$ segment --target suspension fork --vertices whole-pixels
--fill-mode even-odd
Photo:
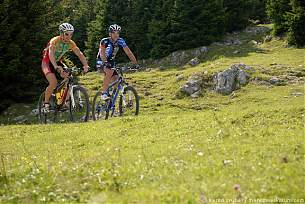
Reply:
[[[124,93],[125,89],[127,84],[125,85],[123,85],[122,88],[121,94],[122,98],[122,102],[123,104],[121,105],[126,106],[126,95]]]
[[[74,92],[74,88],[78,85],[74,85],[72,86],[71,86],[69,91],[70,93],[69,92],[70,98],[70,100],[72,108],[76,107],[75,106],[75,100],[73,92]],[[78,92],[78,96],[80,99],[80,92]]]

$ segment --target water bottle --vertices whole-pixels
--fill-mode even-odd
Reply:
[[[63,87],[57,91],[55,95],[57,100],[56,99],[57,105],[60,105],[62,102],[65,89],[65,87]]]

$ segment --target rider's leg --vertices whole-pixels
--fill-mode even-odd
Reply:
[[[113,70],[106,68],[104,69],[105,75],[102,87],[102,92],[105,93],[111,81],[114,70]]]
[[[113,75],[111,78],[111,83],[117,80],[118,79],[118,75]],[[113,87],[117,88],[118,84],[117,84]]]
[[[51,96],[53,92],[56,87],[57,83],[57,81],[56,77],[54,73],[48,73],[50,74],[46,75],[47,81],[48,79],[49,84],[45,91],[45,101],[43,102],[48,103],[49,103],[50,96]]]
[[[42,70],[45,75],[45,76],[49,83],[48,87],[46,88],[45,95],[44,103],[49,103],[49,100],[52,93],[55,88],[56,88],[57,82],[56,75],[55,77],[54,71],[50,66],[48,62],[44,62],[43,60],[42,65]]]

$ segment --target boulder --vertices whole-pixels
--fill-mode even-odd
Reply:
[[[22,116],[19,116],[13,119],[16,123],[17,122],[24,120],[26,118],[25,115],[20,115]]]
[[[249,28],[248,26],[245,30],[246,33],[251,33],[256,35],[258,34],[262,34],[267,32],[270,31],[270,28],[263,26],[250,26]]]
[[[14,120],[17,124],[21,124],[27,122],[28,120],[25,115],[20,115],[22,116],[19,116],[13,119],[13,122]]]
[[[228,95],[232,93],[233,91],[238,89],[242,86],[247,84],[249,81],[249,74],[242,70],[247,66],[243,64],[233,64],[230,68],[222,72],[217,73],[213,76],[213,80],[215,85],[214,89],[219,93],[223,94],[224,95]]]
[[[194,74],[196,75],[192,75],[188,80],[185,85],[184,85],[180,88],[180,92],[181,92],[189,96],[191,96],[195,98],[201,95],[202,91],[202,85],[203,83],[202,76],[198,74]]]
[[[37,116],[39,113],[38,109],[33,109],[30,113],[30,115],[35,116]]]
[[[184,75],[182,74],[181,74],[177,76],[176,81],[180,81],[184,79]]]
[[[163,65],[169,65],[180,66],[184,65],[194,58],[198,58],[197,59],[203,56],[208,52],[208,48],[204,46],[203,47],[199,47],[191,50],[179,51],[174,52],[167,56],[159,60],[155,60],[154,63],[155,64],[158,66]]]
[[[252,40],[248,42],[250,43],[248,44],[258,45],[260,43],[256,42],[258,41]]]
[[[264,42],[270,42],[272,40],[272,36],[271,35],[267,35],[264,39]]]
[[[200,64],[200,60],[196,57],[197,58],[194,58],[187,63],[191,66],[198,66],[196,65]]]
[[[279,86],[284,84],[284,81],[280,79],[277,77],[274,76],[269,79],[269,83],[273,85]]]

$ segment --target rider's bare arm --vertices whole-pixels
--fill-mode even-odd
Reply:
[[[137,61],[134,55],[130,49],[129,50],[129,46],[128,48],[127,46],[123,48],[124,51],[129,58],[133,64],[137,64]]]
[[[56,62],[55,53],[56,49],[55,45],[53,45],[51,44],[49,48],[49,57],[52,64],[55,69],[57,69],[58,66]]]
[[[77,55],[82,64],[83,64],[85,71],[87,71],[88,67],[88,63],[85,56],[84,55],[80,50],[78,47],[76,47],[73,49],[71,50],[73,51],[75,55]]]
[[[101,45],[99,48],[99,51],[102,61],[105,62],[107,61],[106,54],[105,55],[106,51],[106,50],[105,46]]]

